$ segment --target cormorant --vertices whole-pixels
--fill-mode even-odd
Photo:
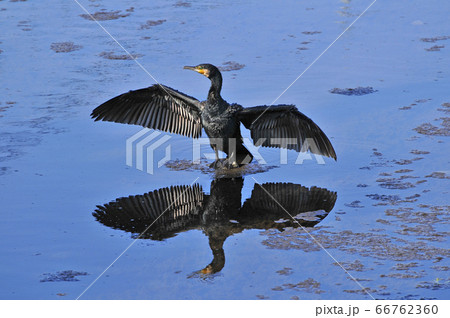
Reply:
[[[336,154],[331,143],[325,134],[310,118],[299,112],[294,105],[282,105],[258,106],[245,108],[237,104],[230,104],[223,99],[220,94],[222,86],[222,76],[218,68],[210,64],[202,64],[195,66],[187,66],[183,68],[198,72],[210,79],[211,84],[206,101],[201,102],[194,98],[164,85],[158,84],[145,88],[127,92],[111,99],[94,109],[91,116],[95,121],[99,120],[138,125],[145,127],[195,138],[199,138],[203,127],[210,140],[210,144],[216,155],[214,166],[235,167],[251,162],[253,157],[243,144],[240,128],[241,121],[251,132],[251,136],[255,145],[260,146],[293,149],[300,152],[305,152],[309,150],[313,153],[336,159]],[[227,153],[227,160],[219,161],[219,151]]]
[[[242,232],[248,229],[277,229],[281,231],[288,227],[313,227],[324,219],[334,207],[337,197],[336,192],[314,186],[309,188],[299,184],[285,183],[280,182],[276,183],[255,184],[250,197],[242,204],[242,190],[244,182],[244,178],[221,178],[211,181],[210,193],[206,194],[199,184],[173,186],[152,191],[144,194],[118,198],[103,205],[98,205],[93,214],[97,221],[109,227],[132,233],[134,237],[139,239],[164,240],[185,231],[200,230],[208,237],[213,259],[209,265],[195,273],[200,274],[213,274],[219,272],[225,266],[225,253],[223,247],[225,241],[228,237]],[[286,211],[295,219],[290,218]]]

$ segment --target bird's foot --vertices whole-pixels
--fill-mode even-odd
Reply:
[[[224,168],[223,167],[223,161],[226,159],[218,159],[216,160],[208,166],[211,168],[218,169]]]
[[[219,160],[215,160],[211,165],[210,163],[210,168],[213,168],[217,170],[220,169],[233,169],[239,167],[239,165],[235,162],[231,162],[227,159],[217,159]]]

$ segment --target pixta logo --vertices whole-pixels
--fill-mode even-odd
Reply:
[[[171,159],[171,145],[167,143],[172,137],[166,134],[146,128],[144,128],[126,140],[126,164],[131,167],[135,167],[140,170],[153,175],[155,168],[159,168]],[[326,163],[321,156],[316,153],[320,153],[315,142],[312,138],[305,138],[302,143],[301,149],[297,154],[295,165],[301,165],[306,160],[313,160],[312,153],[318,165],[322,165]],[[199,164],[202,156],[209,160],[216,160],[215,155],[209,147],[209,152],[202,152],[201,145],[218,145],[223,143],[222,139],[198,138],[192,140],[192,159],[194,164]],[[277,138],[269,140],[271,145],[279,145],[278,149],[280,153],[279,160],[279,164],[284,165],[288,164],[288,152],[287,145],[297,145],[297,139],[293,138]],[[245,146],[251,153],[253,157],[253,162],[260,164],[267,164],[267,162],[260,152],[261,145],[265,142],[264,138],[257,141],[255,145],[251,139],[243,138],[243,142]],[[231,137],[228,141],[229,146],[228,153],[232,154],[231,159],[236,152],[236,141]],[[160,148],[166,146],[163,150]]]
[[[154,164],[156,159],[157,161],[157,167],[159,168],[171,159],[171,146],[169,143],[165,148],[165,154],[163,158],[158,160],[155,157],[155,151],[159,148],[172,137],[168,135],[163,135],[160,139],[161,132],[153,131],[152,129],[144,128],[126,140],[126,164],[132,168],[135,162],[135,167],[139,170],[144,171],[144,161],[146,161],[146,172],[150,174],[154,174]]]

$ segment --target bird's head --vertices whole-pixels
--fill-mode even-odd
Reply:
[[[200,64],[196,66],[184,66],[184,69],[187,69],[195,71],[211,79],[219,75],[220,75],[220,73],[219,69],[215,66],[211,64]]]

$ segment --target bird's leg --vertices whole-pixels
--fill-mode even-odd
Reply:
[[[214,149],[215,153],[216,161],[219,161],[219,153],[217,149],[217,148]]]
[[[219,157],[219,152],[217,148],[218,147],[213,147],[213,148],[215,152],[215,154],[216,160],[212,163],[210,165],[211,168],[215,168],[215,169],[223,167],[222,166],[221,161]]]

